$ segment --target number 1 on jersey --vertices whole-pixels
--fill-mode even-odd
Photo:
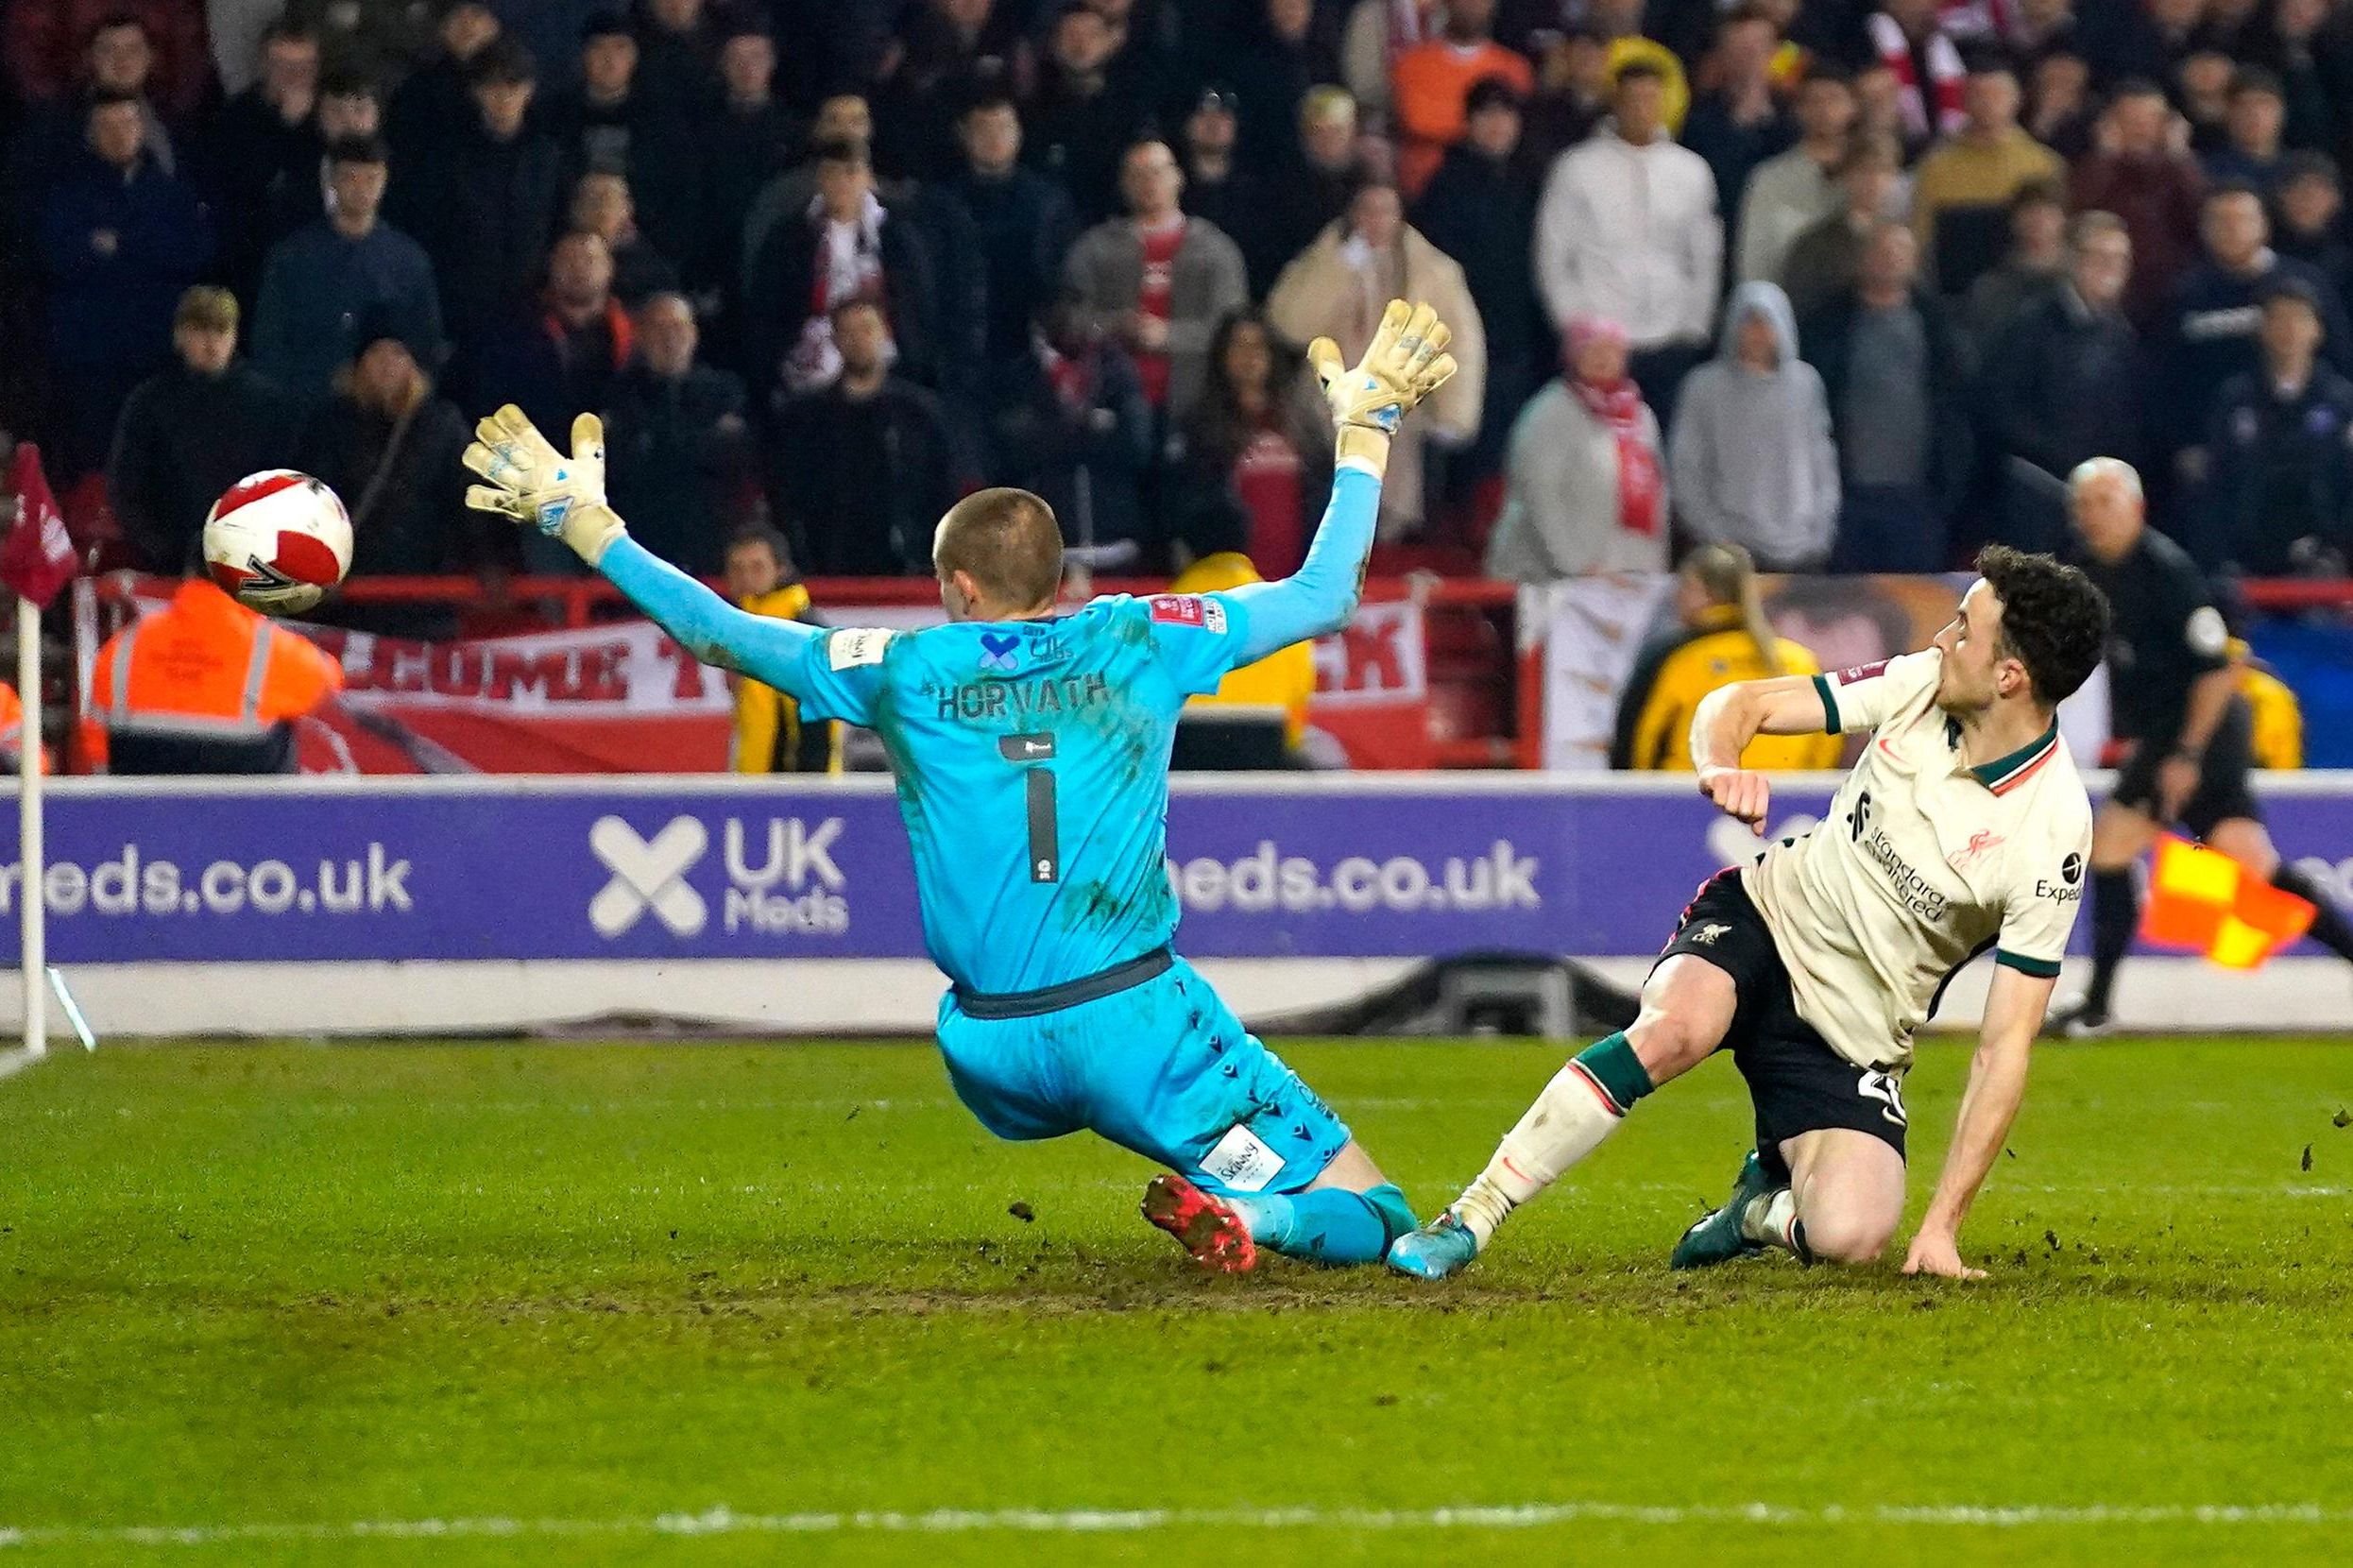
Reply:
[[[1050,732],[1004,736],[999,742],[1000,754],[1006,760],[1023,765],[1025,778],[1030,873],[1032,883],[1053,883],[1059,880],[1059,849],[1056,780],[1049,763],[1056,752],[1055,740]]]

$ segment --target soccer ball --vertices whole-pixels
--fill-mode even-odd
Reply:
[[[338,496],[322,481],[294,470],[273,469],[254,473],[237,482],[213,504],[203,531],[203,550],[207,570],[215,582],[251,608],[271,615],[298,614],[315,605],[349,571],[354,548],[350,520]]]

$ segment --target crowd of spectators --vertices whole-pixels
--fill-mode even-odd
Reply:
[[[243,471],[298,465],[333,484],[356,516],[359,573],[560,568],[558,555],[468,523],[456,457],[470,417],[511,401],[550,430],[604,412],[616,503],[654,549],[715,575],[734,537],[772,526],[809,573],[922,573],[932,522],[960,491],[994,482],[1038,489],[1102,568],[1165,572],[1240,539],[1270,576],[1298,564],[1328,483],[1329,448],[1300,351],[1318,333],[1360,350],[1392,295],[1430,299],[1453,327],[1461,374],[1409,428],[1392,461],[1381,533],[1435,561],[1522,579],[1668,566],[1697,543],[1735,544],[1773,570],[1937,571],[1991,538],[2042,548],[2061,537],[2065,475],[2093,454],[2139,465],[2160,521],[2208,567],[2340,575],[2353,548],[2353,276],[2339,168],[2353,145],[2353,4],[2321,0],[6,0],[0,155],[0,425],[42,436],[61,486],[100,475],[126,560],[159,571],[185,562],[212,495]]]

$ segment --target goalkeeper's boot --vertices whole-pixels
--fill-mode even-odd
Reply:
[[[1400,1237],[1390,1249],[1386,1260],[1391,1270],[1425,1280],[1442,1280],[1459,1271],[1476,1257],[1480,1246],[1474,1233],[1448,1209],[1424,1225]]]
[[[1766,1246],[1747,1236],[1743,1222],[1752,1202],[1766,1196],[1773,1190],[1764,1176],[1759,1155],[1752,1150],[1745,1160],[1727,1203],[1701,1218],[1687,1229],[1671,1254],[1670,1267],[1677,1270],[1690,1270],[1721,1264],[1764,1252]]]
[[[1256,1261],[1256,1246],[1242,1219],[1231,1208],[1181,1175],[1163,1172],[1149,1183],[1140,1208],[1145,1219],[1175,1238],[1201,1268],[1216,1272],[1237,1273],[1253,1269]]]

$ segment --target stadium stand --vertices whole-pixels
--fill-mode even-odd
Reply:
[[[2046,548],[2066,535],[2054,500],[2069,466],[2096,448],[2143,464],[2156,521],[2210,563],[2274,578],[2343,579],[2353,536],[2344,418],[2348,250],[2337,175],[2353,126],[2353,28],[2344,8],[2080,5],[1695,5],[1686,0],[700,0],[399,7],[6,0],[0,143],[0,431],[38,438],[96,564],[178,572],[212,471],[323,463],[349,502],[391,492],[364,518],[353,600],[379,575],[506,581],[559,563],[469,527],[418,461],[447,444],[447,414],[514,397],[549,425],[595,405],[612,425],[615,492],[679,503],[646,534],[703,571],[739,530],[775,520],[815,574],[923,574],[928,520],[958,490],[998,482],[1042,486],[1120,576],[1164,580],[1195,558],[1187,520],[1236,508],[1278,556],[1321,486],[1295,453],[1302,359],[1286,325],[1359,338],[1392,287],[1443,287],[1486,322],[1487,363],[1422,441],[1419,504],[1392,509],[1374,571],[1477,578],[1499,516],[1608,542],[1632,527],[1662,567],[1731,526],[1698,443],[1819,425],[1784,389],[1819,379],[1840,480],[1836,515],[1758,549],[1835,570],[1956,568],[1988,539]],[[1492,606],[1431,633],[1436,662],[1469,673],[1455,710],[1490,749],[1510,716],[1479,684],[1511,663],[1505,616]],[[1787,288],[1796,333],[1757,366],[1725,358],[1684,393],[1741,282]],[[1571,318],[1631,349],[1616,401],[1564,363]],[[1534,496],[1514,452],[1574,425],[1577,484]],[[382,396],[364,383],[368,343],[413,359],[424,383]],[[1314,280],[1314,310],[1289,307],[1284,277]]]

